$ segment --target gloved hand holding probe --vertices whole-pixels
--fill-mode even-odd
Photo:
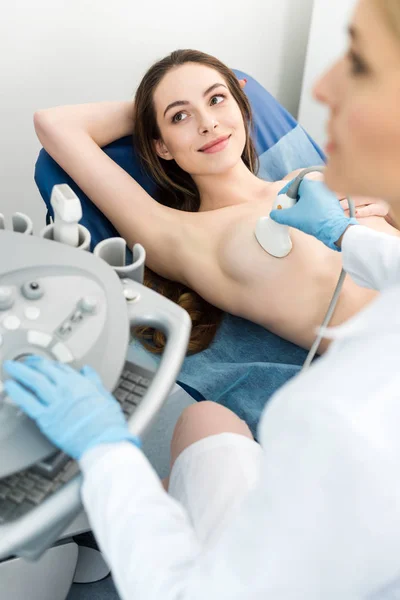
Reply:
[[[299,199],[293,207],[288,209],[271,211],[270,218],[280,224],[287,225],[298,229],[317,238],[332,250],[341,251],[336,244],[349,226],[358,224],[357,220],[346,216],[336,195],[327,188],[323,182],[304,179],[299,188]],[[293,183],[289,182],[286,189]],[[284,187],[281,193],[285,191]]]

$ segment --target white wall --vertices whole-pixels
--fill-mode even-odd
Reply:
[[[231,66],[247,71],[265,85],[293,114],[297,113],[307,40],[313,0],[203,0],[191,2],[155,0],[148,2],[129,0],[21,0],[6,3],[0,19],[0,129],[1,133],[0,188],[0,211],[8,217],[17,209],[33,217],[36,231],[44,225],[44,205],[33,182],[34,164],[40,147],[33,130],[32,117],[35,110],[61,104],[132,98],[136,86],[141,76],[153,61],[180,47],[192,47],[215,55]]]
[[[318,77],[326,71],[331,65],[346,49],[348,39],[347,28],[357,0],[315,0],[313,10],[310,35],[309,39],[299,113],[299,121],[312,137],[323,147],[326,143],[326,125],[328,113],[327,109],[312,99],[312,88]]]

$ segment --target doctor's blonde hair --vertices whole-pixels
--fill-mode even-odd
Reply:
[[[165,161],[158,156],[154,142],[161,136],[157,122],[153,98],[157,86],[169,71],[187,63],[194,63],[211,67],[222,75],[230,92],[237,103],[242,114],[246,135],[246,140],[241,159],[251,172],[256,173],[258,169],[258,159],[251,135],[253,124],[251,107],[248,98],[242,90],[234,72],[216,58],[196,50],[185,49],[175,51],[153,65],[144,76],[136,92],[134,106],[134,145],[144,169],[158,185],[158,191],[155,197],[161,204],[181,211],[196,212],[200,209],[200,194],[191,176],[180,168],[175,161]],[[188,312],[192,322],[192,330],[187,353],[193,354],[206,349],[214,339],[223,315],[220,309],[210,304],[192,290],[181,284],[164,278],[146,268],[144,284],[178,304]],[[157,330],[142,327],[135,330],[136,335],[147,349],[154,353],[161,353],[165,346],[165,335]]]

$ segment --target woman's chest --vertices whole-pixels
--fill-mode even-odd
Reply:
[[[293,246],[291,253],[285,258],[275,258],[268,254],[257,241],[255,230],[258,219],[269,214],[273,200],[264,203],[237,207],[219,223],[214,223],[214,243],[215,258],[225,276],[240,286],[243,309],[242,315],[271,329],[283,331],[289,321],[292,327],[294,322],[306,324],[321,319],[320,307],[327,307],[341,269],[340,255],[328,249],[315,239],[297,230],[290,230]]]
[[[268,282],[269,287],[290,289],[292,284],[297,290],[303,281],[317,280],[321,277],[326,277],[327,272],[331,269],[337,270],[341,263],[339,255],[322,245],[319,241],[297,230],[289,229],[289,233],[292,243],[292,250],[285,258],[276,258],[267,253],[258,241],[255,233],[258,220],[269,215],[273,199],[264,202],[246,206],[232,212],[229,218],[222,220],[216,231],[216,246],[217,260],[226,274],[236,280],[251,285],[262,285],[263,281]]]

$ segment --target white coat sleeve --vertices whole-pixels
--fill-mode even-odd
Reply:
[[[186,580],[201,551],[200,545],[184,508],[166,493],[157,474],[143,453],[131,443],[123,442],[118,444],[100,445],[86,452],[79,462],[84,476],[82,499],[98,543],[113,574],[114,580],[122,600],[183,600],[187,597],[183,593]]]
[[[379,291],[400,283],[400,238],[373,230],[362,225],[350,226],[343,237],[342,246],[342,254],[343,266],[345,270],[357,284],[363,287]]]

